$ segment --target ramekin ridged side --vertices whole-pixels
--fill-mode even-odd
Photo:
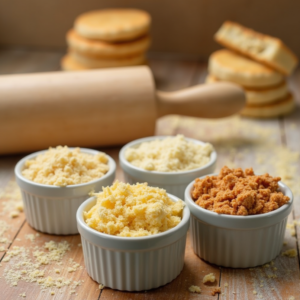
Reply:
[[[187,233],[189,226],[190,213],[188,207],[184,206],[183,216],[181,222],[175,227],[165,232],[150,236],[140,237],[119,237],[101,233],[87,226],[84,220],[83,212],[88,210],[97,202],[93,196],[83,203],[79,208],[77,212],[77,220],[79,232],[81,236],[85,264],[88,274],[96,281],[110,288],[114,289],[130,291],[139,291],[152,289],[167,284],[176,278],[183,269],[186,240]],[[175,196],[168,194],[169,197],[175,201],[179,200]]]
[[[152,136],[154,137],[141,138],[127,144],[121,149],[119,153],[119,157],[120,165],[123,171],[126,182],[131,184],[144,182],[148,182],[149,186],[159,187],[165,189],[169,193],[178,197],[183,200],[186,187],[191,181],[198,177],[205,175],[210,174],[215,170],[217,158],[217,154],[216,151],[213,151],[210,156],[210,162],[200,168],[195,169],[187,171],[175,172],[166,172],[150,171],[139,168],[133,165],[125,159],[125,153],[128,148],[133,148],[144,142],[148,142],[159,139],[164,139],[169,136]],[[202,145],[206,144],[201,141],[194,139],[189,138],[185,138],[187,141]]]
[[[109,171],[102,177],[87,183],[62,187],[48,185],[36,183],[25,178],[22,174],[22,170],[26,160],[32,159],[47,150],[44,150],[28,155],[18,162],[15,168],[16,181],[21,190],[26,219],[30,226],[39,231],[51,234],[65,235],[78,233],[76,218],[76,213],[79,206],[88,198],[91,191],[101,191],[103,186],[108,186],[112,184],[115,177],[116,165],[113,159],[107,155],[109,160]],[[81,148],[81,152],[96,155],[99,151],[90,149]]]
[[[291,198],[289,202],[276,210],[265,214],[246,216],[241,216],[221,215],[202,208],[195,203],[191,197],[191,192],[194,182],[187,186],[185,193],[185,201],[191,212],[190,227],[190,231],[194,253],[206,261],[220,266],[236,268],[246,268],[253,267],[267,263],[274,259],[280,252],[282,248],[286,226],[288,216],[292,209],[293,199],[293,195],[290,189],[283,183],[279,182],[280,191]]]

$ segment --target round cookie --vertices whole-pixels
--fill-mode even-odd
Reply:
[[[70,48],[75,51],[83,55],[87,56],[103,58],[117,58],[133,56],[146,52],[150,45],[150,40],[149,36],[145,36],[141,38],[129,42],[115,43],[110,43],[98,40],[93,40],[85,38],[77,34],[75,30],[71,29],[67,34],[67,42]]]
[[[90,69],[85,67],[76,61],[68,54],[61,59],[61,69],[65,71],[78,71]]]
[[[209,73],[214,76],[224,81],[230,81],[241,85],[245,87],[256,88],[268,87],[275,86],[281,83],[284,78],[282,74],[269,68],[248,58],[242,56],[230,50],[223,49],[215,52],[210,56],[209,61]]]
[[[274,118],[280,116],[285,115],[291,112],[295,106],[294,99],[292,94],[289,94],[286,98],[280,101],[262,106],[248,105],[241,111],[241,115],[243,116],[257,118]]]
[[[83,14],[76,18],[74,25],[76,32],[80,35],[86,38],[95,39],[112,42],[127,41],[135,39],[145,34],[149,31],[151,20],[150,15],[144,11],[136,9],[106,9],[102,10],[91,11]]]
[[[89,69],[98,68],[105,68],[118,67],[131,66],[140,65],[144,63],[145,63],[145,58],[143,54],[137,56],[124,58],[114,59],[99,59],[86,56],[84,56],[74,51],[70,51],[69,53],[70,57],[80,65],[81,65],[85,68]]]
[[[252,105],[262,105],[278,101],[281,99],[285,98],[288,94],[288,88],[286,83],[285,81],[280,84],[271,88],[260,89],[248,88],[243,87],[245,91],[246,97],[246,103]],[[206,78],[206,83],[212,83],[220,81],[219,79],[212,75],[208,75]]]

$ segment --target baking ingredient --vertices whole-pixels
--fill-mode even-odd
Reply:
[[[125,153],[125,157],[129,162],[135,166],[149,171],[172,172],[186,171],[202,167],[210,162],[210,154],[212,153],[213,149],[212,145],[208,143],[202,145],[187,141],[183,135],[178,135],[175,137],[167,137],[161,140],[157,139],[149,142],[143,142],[136,148],[128,148]]]
[[[174,227],[180,223],[184,204],[182,200],[174,202],[169,198],[165,190],[148,186],[146,183],[131,185],[116,181],[112,186],[103,188],[103,192],[90,194],[97,197],[97,203],[88,212],[84,212],[84,216],[86,224],[97,231],[108,234],[126,237],[135,237],[152,235],[165,231]]]
[[[212,296],[215,296],[217,294],[221,294],[221,288],[219,287],[217,287],[213,289],[211,293]]]
[[[216,279],[214,273],[210,273],[210,274],[205,275],[203,279],[203,283],[212,282],[212,283],[215,282]]]
[[[226,166],[221,169],[221,170],[218,176],[207,176],[203,179],[195,179],[194,188],[192,192],[192,197],[195,201],[195,203],[204,208],[220,214],[239,215],[250,215],[266,213],[275,210],[288,202],[290,198],[277,191],[279,190],[278,182],[282,179],[279,177],[272,177],[268,174],[262,175],[255,175],[252,168],[246,169],[244,173],[241,168],[234,169],[230,169]]]
[[[193,293],[201,293],[201,288],[198,286],[193,285],[189,287],[189,291]]]
[[[297,256],[297,250],[293,248],[294,249],[285,250],[287,251],[282,252],[282,256],[286,256],[292,258]]]
[[[22,175],[28,179],[37,183],[58,186],[65,186],[85,183],[103,177],[105,173],[107,173],[109,169],[108,162],[108,158],[105,153],[101,152],[94,155],[80,152],[80,148],[71,149],[66,146],[59,146],[55,148],[49,148],[49,150],[37,156],[36,158],[26,161]]]

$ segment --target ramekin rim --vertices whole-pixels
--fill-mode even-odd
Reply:
[[[119,160],[127,167],[139,172],[146,174],[150,174],[164,176],[162,175],[174,176],[190,174],[204,170],[210,167],[216,162],[217,158],[217,153],[214,147],[213,146],[213,150],[210,155],[211,157],[210,161],[208,163],[201,167],[186,171],[171,172],[151,171],[140,168],[135,166],[125,159],[125,152],[126,150],[134,145],[139,144],[145,141],[145,142],[150,140],[163,139],[170,137],[175,137],[171,135],[161,136],[162,135],[159,136],[151,136],[138,139],[137,139],[126,144],[122,147],[119,153]],[[195,142],[201,144],[205,144],[207,143],[196,139],[185,137],[188,141]]]
[[[103,180],[110,176],[116,169],[116,164],[113,158],[107,154],[108,153],[103,152],[108,158],[108,165],[109,165],[113,166],[109,168],[108,172],[104,174],[105,175],[101,177],[85,183],[71,185],[63,186],[64,187],[59,186],[49,185],[45,184],[37,183],[28,179],[22,175],[21,170],[26,160],[31,159],[35,157],[40,154],[44,153],[49,150],[48,149],[44,149],[44,150],[37,151],[27,155],[18,161],[14,169],[15,176],[19,178],[19,179],[27,184],[37,187],[41,188],[58,190],[61,189],[71,189],[88,186],[89,185]],[[94,152],[94,155],[103,151],[101,151],[89,148],[85,148],[79,147],[84,152],[88,154],[93,154],[88,152]],[[76,147],[67,147],[70,149],[74,149],[78,147]]]
[[[77,222],[83,229],[88,231],[91,234],[98,238],[102,238],[109,239],[116,241],[142,241],[147,240],[147,241],[169,235],[177,231],[185,225],[189,221],[190,215],[190,211],[188,207],[183,200],[174,195],[167,193],[168,197],[176,201],[181,200],[184,204],[183,212],[183,216],[179,224],[172,228],[163,232],[148,236],[136,237],[123,237],[102,233],[88,226],[85,222],[83,218],[84,207],[88,205],[91,202],[95,200],[95,196],[89,198],[82,203],[77,210],[76,215]]]
[[[279,184],[280,185],[288,190],[291,196],[289,202],[283,205],[277,209],[266,213],[253,215],[241,216],[236,215],[220,214],[217,213],[203,208],[196,204],[192,198],[190,194],[191,189],[195,181],[194,179],[192,182],[187,185],[185,192],[185,202],[190,204],[193,207],[203,213],[208,215],[212,217],[216,217],[225,219],[236,220],[243,220],[248,219],[246,220],[260,219],[268,217],[273,217],[281,213],[282,213],[290,207],[293,203],[293,199],[294,197],[292,192],[290,188],[285,184],[281,181],[278,182]],[[209,174],[204,176],[198,177],[201,179],[206,177],[207,176],[214,176],[219,174]]]

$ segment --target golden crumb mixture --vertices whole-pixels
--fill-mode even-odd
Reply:
[[[255,175],[252,168],[246,169],[244,173],[241,168],[234,169],[230,169],[226,166],[221,169],[221,170],[218,176],[207,176],[203,179],[196,179],[192,193],[192,197],[195,201],[195,203],[204,208],[220,214],[239,215],[252,215],[266,213],[275,210],[288,202],[291,199],[278,191],[278,182],[282,179],[279,177],[272,177],[268,174],[260,175]]]
[[[125,153],[125,157],[129,162],[135,166],[149,171],[172,172],[186,171],[202,167],[210,162],[210,154],[212,153],[213,149],[212,145],[208,143],[202,145],[187,141],[183,135],[178,135],[175,137],[168,137],[162,140],[159,139],[148,142],[141,143],[137,148],[128,148]]]
[[[92,194],[97,197],[97,204],[84,214],[85,220],[88,226],[103,233],[126,237],[136,237],[152,235],[165,231],[174,227],[180,223],[184,206],[184,202],[180,200],[176,202],[172,201],[168,196],[165,190],[148,186],[147,183],[131,185],[116,181],[112,186],[103,188],[103,192]]]
[[[37,183],[46,184],[46,185],[63,186],[86,183],[104,176],[109,170],[108,162],[108,158],[105,153],[100,152],[95,155],[80,152],[80,148],[69,149],[67,146],[59,146],[55,148],[49,148],[49,150],[33,159],[26,161],[24,170],[22,171],[22,175],[28,179]]]

